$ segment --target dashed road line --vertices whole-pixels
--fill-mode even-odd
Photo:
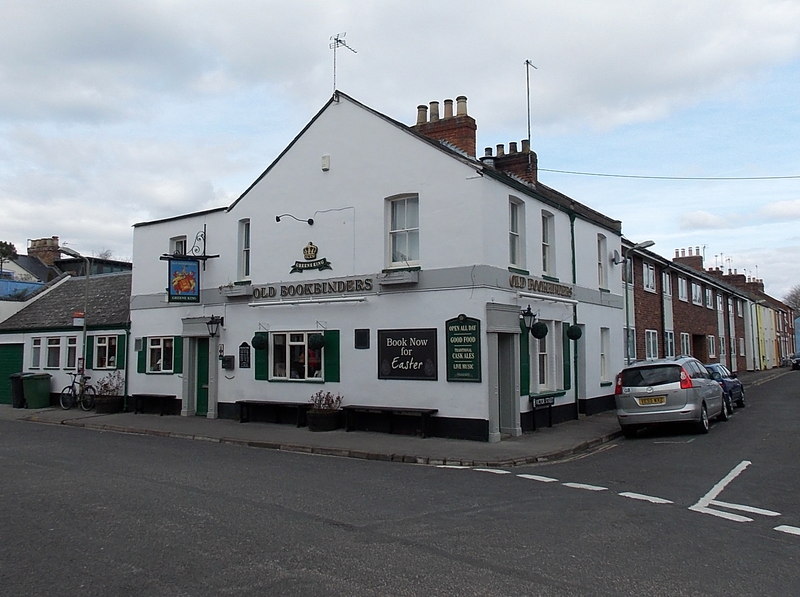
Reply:
[[[573,483],[569,482],[567,483],[563,483],[564,486],[578,489],[582,489],[592,491],[604,491],[608,488],[599,486],[579,483]]]
[[[496,474],[510,474],[511,472],[512,471],[502,469],[482,468],[476,468],[473,470],[480,472],[486,472]]]
[[[521,478],[542,482],[549,483],[558,481],[558,479],[543,476],[527,474],[518,474],[517,476]]]
[[[790,534],[796,535],[800,535],[800,528],[792,526],[786,525],[780,525],[776,527],[775,526],[774,530]]]
[[[675,503],[667,499],[631,492],[622,492],[617,495],[636,500],[646,501],[655,504],[671,504]]]

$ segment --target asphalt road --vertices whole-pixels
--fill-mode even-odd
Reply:
[[[783,595],[800,594],[800,534],[800,480],[798,425],[800,421],[800,371],[749,389],[747,407],[703,436],[670,429],[604,445],[597,452],[564,462],[502,470],[458,469],[296,454],[186,440],[131,435],[0,420],[0,594],[9,595]]]

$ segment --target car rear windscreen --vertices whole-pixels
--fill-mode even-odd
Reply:
[[[681,368],[676,365],[658,365],[660,366],[642,367],[622,371],[622,386],[635,387],[652,386],[670,383],[675,383],[680,381],[680,374]]]

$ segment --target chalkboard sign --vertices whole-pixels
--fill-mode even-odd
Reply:
[[[481,337],[479,320],[462,314],[457,317],[446,321],[447,381],[481,382],[481,360],[480,349]]]
[[[403,329],[399,330],[378,330],[378,379],[427,380],[437,380],[438,369],[437,362],[437,334],[436,329]]]

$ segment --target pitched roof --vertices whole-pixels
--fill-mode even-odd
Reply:
[[[129,327],[130,316],[131,272],[118,273],[90,276],[88,280],[88,297],[85,277],[70,277],[36,300],[4,321],[0,323],[0,332],[21,331],[35,329],[68,328],[73,326],[73,313],[84,311],[84,305],[86,301],[87,326],[91,328],[114,327]]]
[[[18,255],[13,261],[20,267],[32,275],[38,280],[44,282],[52,280],[59,274],[59,270],[45,264],[38,258],[27,255]]]

